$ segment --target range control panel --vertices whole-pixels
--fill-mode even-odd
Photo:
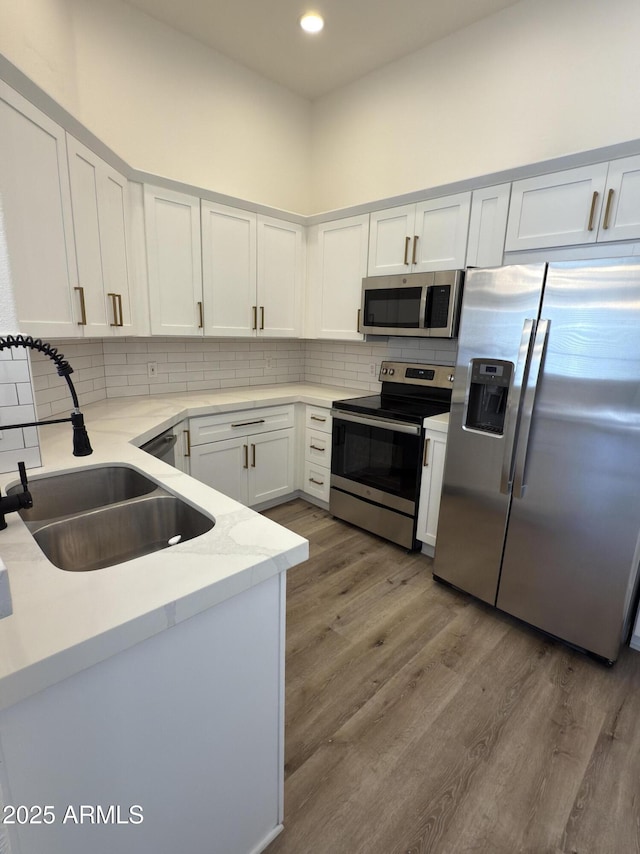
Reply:
[[[452,388],[454,377],[454,369],[449,366],[383,361],[380,368],[379,381],[431,387]]]

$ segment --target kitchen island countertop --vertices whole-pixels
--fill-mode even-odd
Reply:
[[[43,468],[29,469],[29,477],[113,463],[132,465],[217,520],[213,528],[198,538],[128,562],[92,572],[66,572],[54,567],[45,557],[16,513],[7,515],[8,528],[0,533],[0,557],[7,566],[13,604],[13,615],[0,620],[0,710],[206,610],[305,560],[309,554],[306,540],[139,449],[138,445],[190,416],[292,403],[329,406],[334,399],[355,396],[362,391],[308,384],[290,384],[177,394],[107,399],[82,408],[94,453],[90,457],[73,458],[71,425],[44,426],[40,431]],[[2,489],[17,481],[17,473],[0,475]]]

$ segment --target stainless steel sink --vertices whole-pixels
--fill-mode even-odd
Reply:
[[[201,535],[213,527],[213,521],[174,495],[155,494],[113,505],[45,524],[32,532],[35,540],[51,562],[61,569],[72,571],[94,570],[120,563],[157,551]]]
[[[29,485],[34,501],[34,508],[18,511],[37,543],[49,560],[58,568],[69,571],[88,571],[113,566],[197,537],[213,528],[215,521],[134,469],[124,466],[103,466],[30,480]],[[21,490],[20,485],[7,491]]]
[[[20,517],[25,521],[35,521],[55,518],[81,512],[126,500],[150,493],[158,488],[158,484],[134,469],[127,466],[117,466],[109,465],[76,470],[71,472],[29,479],[29,490],[33,498],[33,508],[20,510]],[[7,489],[7,495],[22,491],[21,484]]]

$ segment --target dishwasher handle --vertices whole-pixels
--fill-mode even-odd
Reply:
[[[140,449],[146,452],[157,458],[163,458],[173,449],[177,441],[177,435],[170,433],[164,433],[144,443]]]

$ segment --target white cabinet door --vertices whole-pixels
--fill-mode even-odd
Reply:
[[[435,547],[441,497],[447,437],[447,433],[428,429],[425,432],[425,443],[417,523],[416,537],[428,546]]]
[[[303,281],[303,253],[304,249],[303,230],[302,226],[260,215],[257,221],[257,249],[258,253],[257,276],[258,335],[274,337],[300,337],[302,333]]]
[[[83,334],[79,325],[79,301],[74,312],[72,286],[77,284],[71,205],[64,131],[0,80],[0,196],[2,202],[13,286],[20,331],[47,340],[52,337],[73,337]]]
[[[294,492],[294,454],[295,428],[281,430],[213,442],[191,447],[190,472],[192,476],[239,502],[251,506]]]
[[[191,447],[190,472],[192,476],[233,499],[244,504],[248,504],[248,444],[246,436]]]
[[[145,185],[145,228],[147,251],[151,328],[152,334],[173,335],[202,335],[203,319],[200,220],[200,199],[188,195]]]
[[[256,214],[222,205],[214,204],[203,200],[201,204],[202,214],[202,246],[205,335],[244,337],[254,336],[257,325],[256,276]]]
[[[104,336],[114,334],[126,334],[132,331],[128,251],[128,188],[126,179],[71,136],[67,135],[67,144],[75,242],[82,313],[81,321],[85,335]]]
[[[361,303],[362,280],[367,274],[369,215],[362,215],[315,226],[310,229],[308,237],[308,259],[305,337],[344,340],[362,340],[363,336],[359,331],[359,315]]]
[[[412,272],[427,272],[452,269],[462,269],[465,265],[471,196],[469,192],[441,198],[433,199],[416,205],[415,228],[412,250]]]
[[[375,212],[370,215],[370,237],[368,271],[369,276],[416,272],[425,272],[464,268],[465,262],[471,200],[470,192],[430,200],[417,204]]]
[[[511,183],[500,185],[473,191],[470,218],[466,265],[474,267],[486,267],[501,266],[503,259],[511,187]]]
[[[129,188],[128,181],[114,169],[103,163],[101,169],[99,209],[104,292],[109,305],[111,332],[115,335],[139,334],[139,327],[134,313],[133,286],[133,278],[130,271],[131,266],[129,245],[131,230],[129,219]]]
[[[598,233],[598,241],[611,241],[640,238],[640,155],[610,162],[607,177],[607,186],[600,226]]]
[[[284,429],[249,437],[248,502],[251,506],[289,494],[294,491],[294,460],[295,428]]]
[[[411,252],[413,238],[415,234],[415,205],[408,205],[381,211],[371,212],[370,217],[370,226],[368,272],[368,276],[385,275],[410,272],[412,256]]]
[[[569,245],[595,243],[598,232],[598,224],[606,182],[608,164],[604,163],[513,182],[505,248],[507,252]]]

